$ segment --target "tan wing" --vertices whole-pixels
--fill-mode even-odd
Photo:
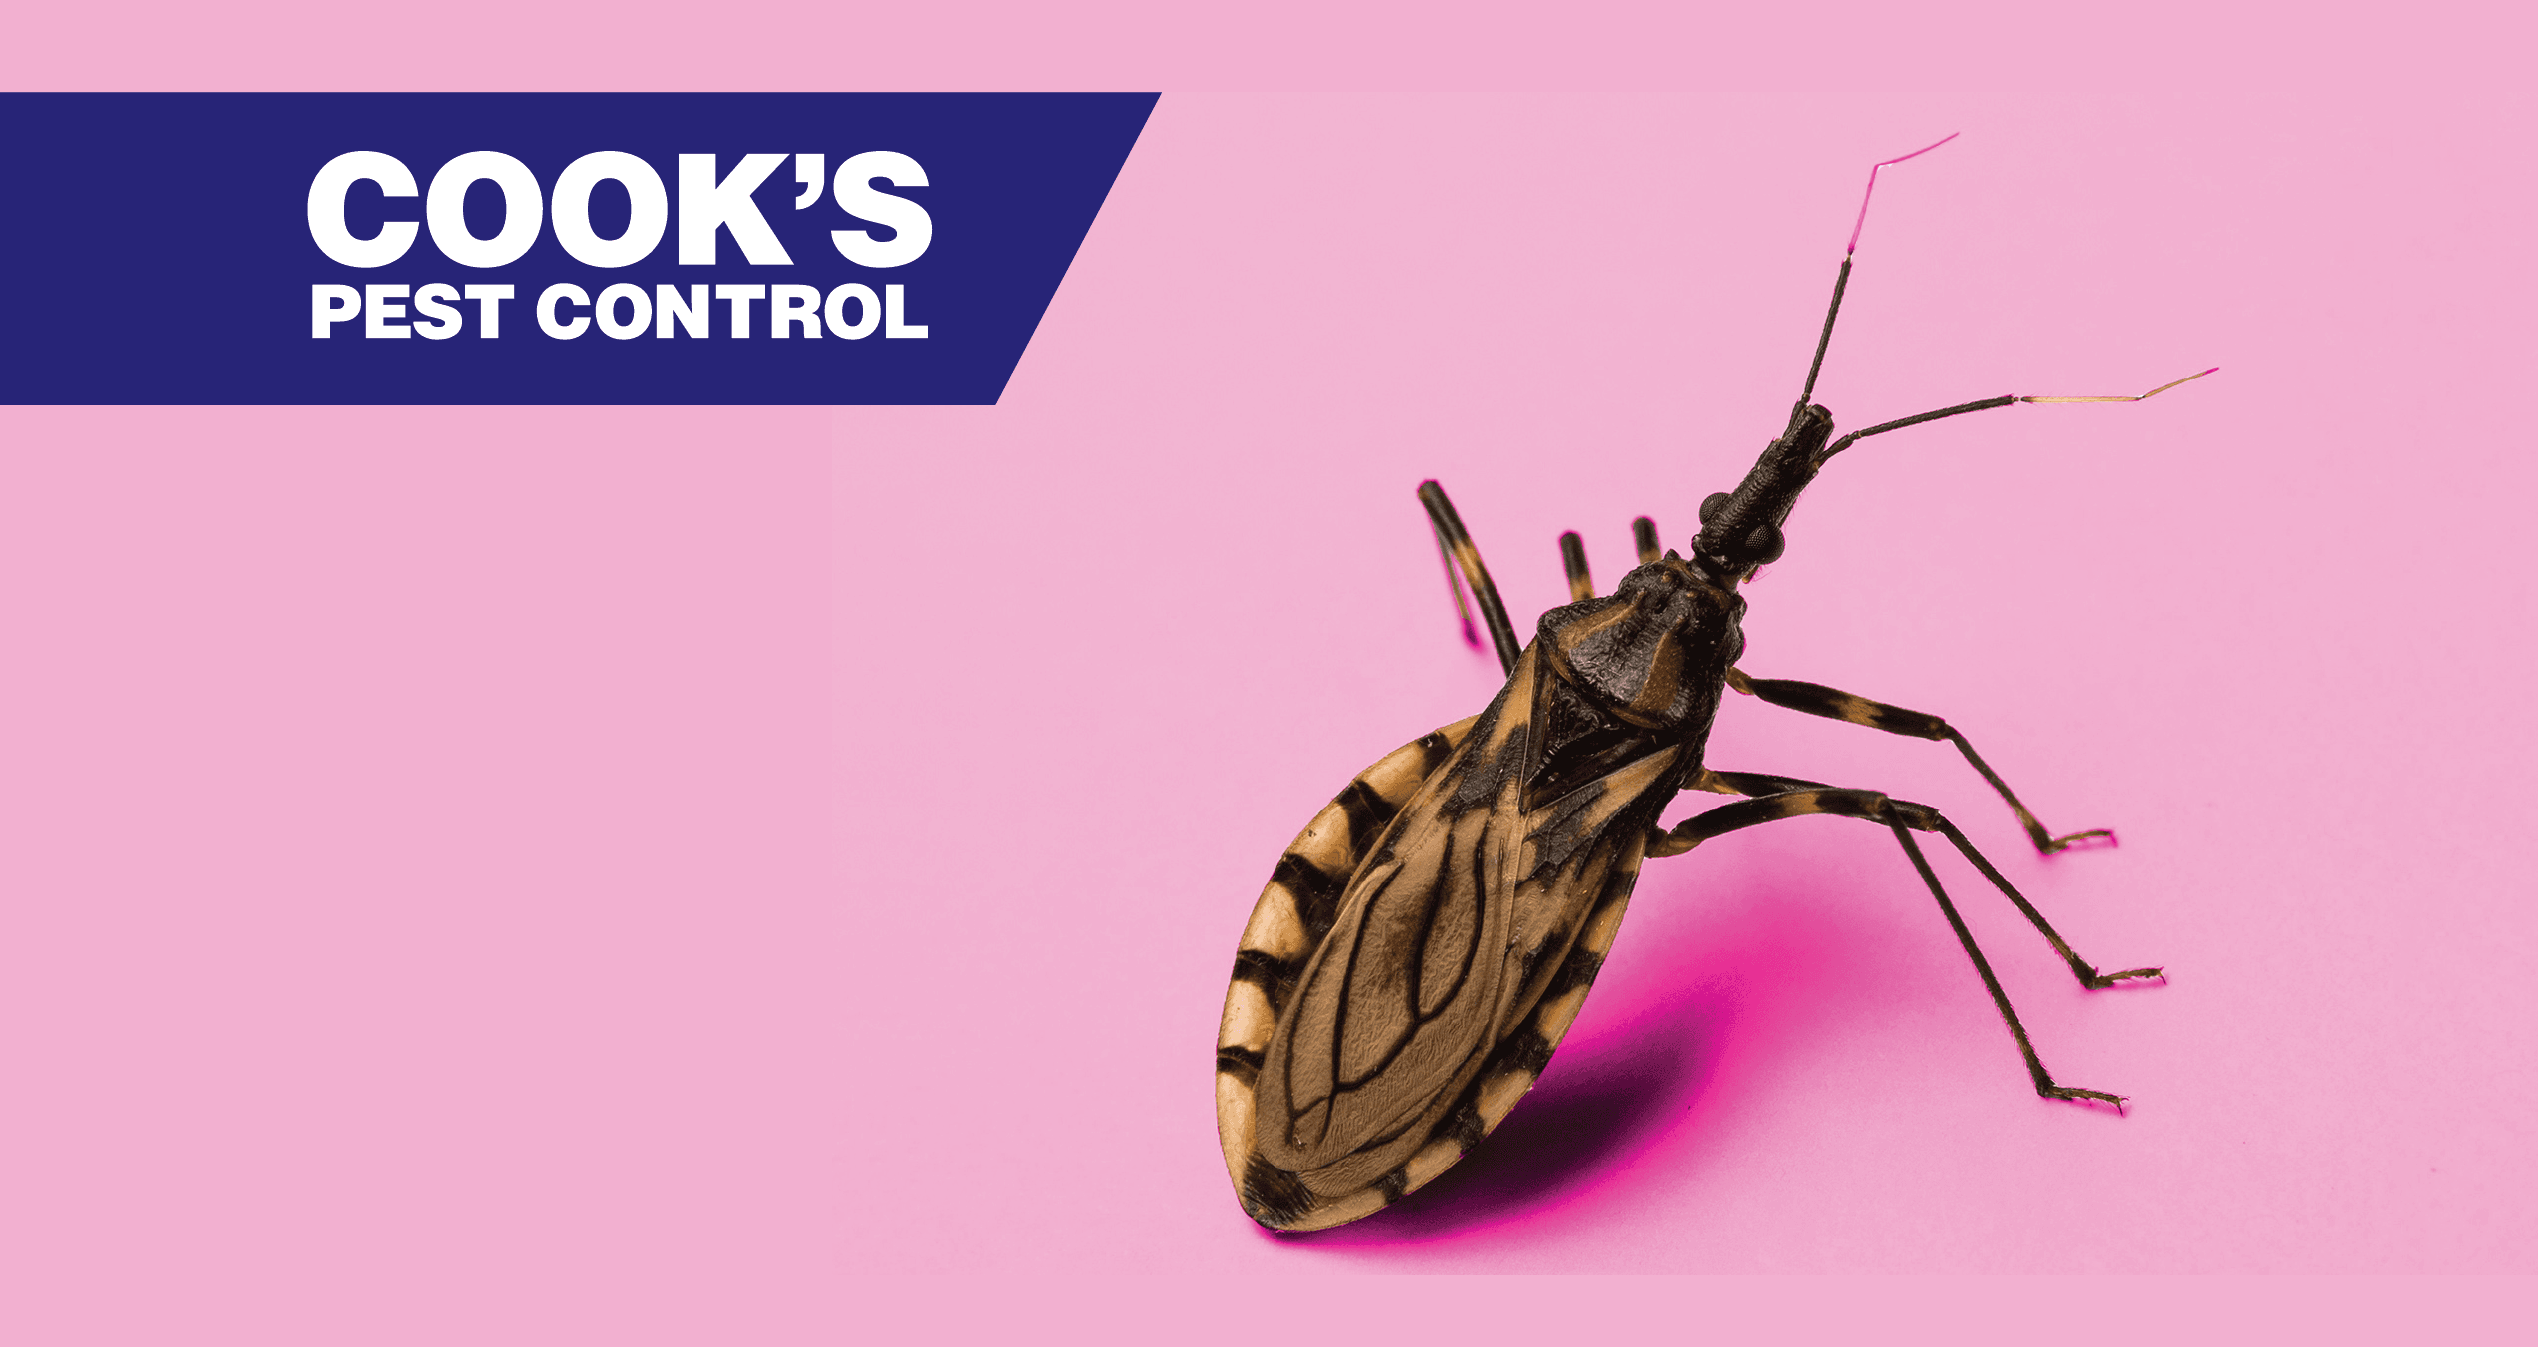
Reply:
[[[1450,818],[1430,801],[1416,802],[1386,846],[1351,884],[1337,924],[1304,972],[1297,996],[1267,1054],[1260,1083],[1260,1154],[1273,1165],[1304,1177],[1305,1186],[1326,1196],[1362,1187],[1406,1157],[1454,1095],[1492,1043],[1508,997],[1511,847],[1521,816],[1480,808]]]
[[[1319,1228],[1365,1215],[1442,1171],[1501,1118],[1534,1079],[1573,1017],[1627,900],[1654,813],[1649,797],[1666,795],[1677,749],[1659,750],[1529,814],[1520,807],[1520,772],[1538,668],[1528,650],[1498,702],[1478,719],[1445,762],[1427,774],[1377,836],[1334,849],[1328,809],[1291,849],[1246,935],[1244,959],[1258,950],[1284,967],[1257,995],[1246,995],[1240,959],[1220,1043],[1220,1127],[1236,1182],[1255,1217],[1280,1228]],[[1274,911],[1300,852],[1321,875],[1347,874],[1320,938],[1260,914]],[[1371,768],[1358,787],[1425,739]],[[1263,1036],[1260,1009],[1275,1020]]]

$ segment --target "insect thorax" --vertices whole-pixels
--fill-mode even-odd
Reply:
[[[1716,711],[1727,669],[1742,652],[1742,597],[1722,588],[1670,551],[1665,557],[1630,572],[1611,595],[1555,608],[1542,616],[1536,640],[1556,676],[1596,710],[1637,728],[1697,741],[1705,738]]]

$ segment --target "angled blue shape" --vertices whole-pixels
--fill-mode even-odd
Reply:
[[[996,402],[1155,104],[1155,94],[557,94],[0,94],[0,251],[11,277],[0,289],[0,401],[19,403],[252,403],[975,404]],[[449,159],[479,149],[513,155],[539,179],[548,216],[529,251],[504,267],[464,267],[441,253],[424,221],[426,196],[386,198],[374,182],[355,183],[344,203],[349,232],[368,238],[386,221],[418,221],[418,238],[399,260],[376,269],[345,266],[321,252],[307,220],[310,183],[322,165],[351,150],[394,155],[424,191]],[[770,285],[901,287],[905,336],[771,338],[767,302],[754,302],[750,337],[732,336],[727,301],[714,300],[708,336],[546,336],[534,315],[539,294],[561,282],[596,296],[606,287]],[[606,149],[640,156],[669,188],[671,219],[662,243],[634,265],[601,269],[572,258],[557,240],[551,207],[556,176],[577,157]],[[884,241],[893,231],[846,215],[829,190],[801,210],[792,155],[819,154],[829,175],[851,155],[881,149],[920,162],[928,185],[881,188],[924,206],[933,241],[912,263],[859,267],[830,242],[831,230],[859,228]],[[725,231],[712,266],[679,263],[679,155],[711,153],[719,179],[752,152],[788,157],[750,196],[792,262],[752,265]],[[367,338],[359,317],[312,337],[312,286],[406,285],[404,324],[414,322],[413,288],[511,284],[496,339],[480,337],[477,303],[458,303],[467,325],[449,340]],[[632,208],[625,188],[605,182],[589,198],[594,232],[623,233]],[[471,234],[492,237],[504,217],[500,190],[480,182],[464,198]],[[860,298],[841,308],[849,328],[862,326]]]

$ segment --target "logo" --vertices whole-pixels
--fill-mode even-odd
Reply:
[[[0,95],[31,164],[0,230],[11,257],[38,260],[33,285],[7,301],[0,395],[17,402],[335,402],[874,403],[993,402],[1009,377],[1154,103],[1154,95],[678,94]]]

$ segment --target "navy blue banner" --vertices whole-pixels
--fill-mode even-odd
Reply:
[[[0,94],[0,248],[13,277],[0,291],[0,402],[38,403],[994,403],[1154,106],[1154,94]]]

